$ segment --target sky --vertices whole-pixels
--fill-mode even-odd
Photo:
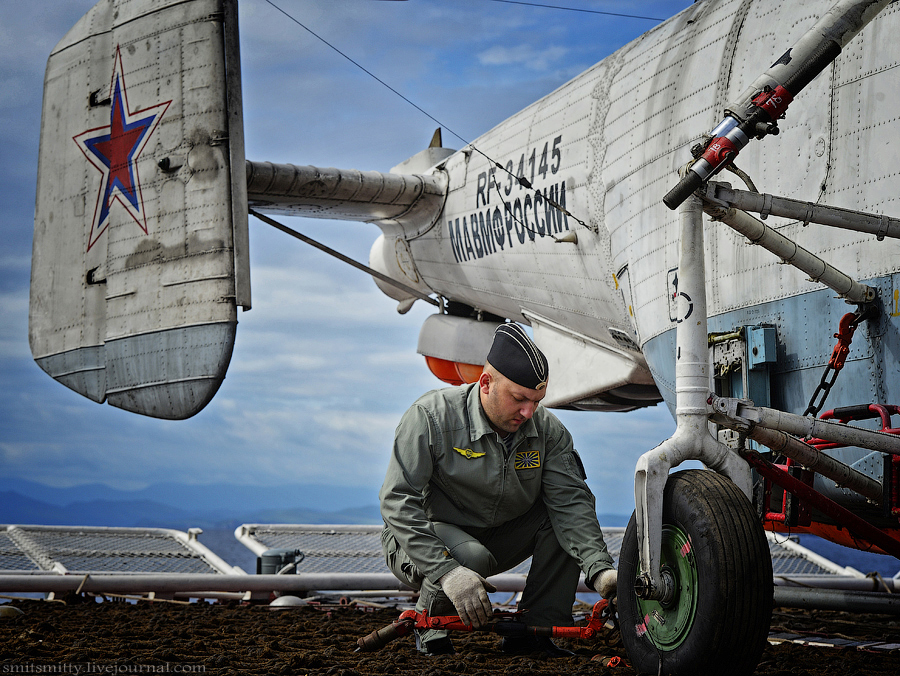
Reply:
[[[404,410],[421,394],[441,385],[415,351],[419,329],[434,307],[418,302],[406,316],[362,273],[251,218],[250,233],[253,309],[241,313],[230,371],[216,397],[201,413],[186,421],[159,421],[91,402],[50,379],[32,360],[27,339],[28,299],[43,73],[49,52],[94,1],[75,0],[20,3],[7,0],[0,3],[0,229],[4,243],[0,261],[0,476],[68,487],[98,482],[127,491],[166,481],[260,485],[311,483],[359,487],[361,499],[375,494],[383,478],[396,425]],[[273,0],[279,7],[426,111],[425,115],[264,0],[241,0],[240,17],[246,156],[251,160],[386,171],[427,146],[437,125],[443,127],[444,146],[457,148],[483,133],[686,6],[692,0],[558,0],[548,4],[652,17],[636,19],[486,0]],[[633,510],[633,472],[636,459],[671,434],[675,426],[666,407],[627,413],[556,412],[574,435],[601,513],[628,514]],[[304,219],[283,219],[286,224],[364,263],[379,231],[375,225]]]

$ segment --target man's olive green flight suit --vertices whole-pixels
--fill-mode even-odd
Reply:
[[[381,536],[386,562],[398,579],[421,591],[417,609],[433,615],[456,615],[455,609],[437,583],[440,577],[461,564],[486,577],[504,572],[533,556],[519,608],[528,611],[524,621],[533,626],[570,626],[580,568],[588,581],[605,569],[614,568],[596,517],[594,496],[586,484],[583,467],[568,431],[554,415],[541,406],[515,433],[508,448],[490,425],[481,405],[478,383],[428,392],[405,413],[398,426],[386,478],[379,495],[385,527]],[[426,642],[447,634],[430,630],[419,637]]]

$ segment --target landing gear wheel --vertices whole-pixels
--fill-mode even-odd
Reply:
[[[749,501],[730,480],[711,471],[691,470],[671,474],[664,493],[661,563],[662,574],[674,581],[675,595],[665,603],[638,598],[630,584],[639,574],[639,555],[635,516],[631,518],[622,543],[619,564],[618,612],[623,643],[637,673],[701,676],[719,674],[738,676],[753,673],[765,646],[771,620],[773,589],[771,558],[765,534]]]

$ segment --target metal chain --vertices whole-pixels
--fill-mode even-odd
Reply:
[[[803,415],[817,417],[824,405],[826,399],[839,374],[845,363],[854,333],[858,325],[872,313],[872,307],[859,308],[856,312],[845,314],[840,320],[838,333],[833,334],[838,339],[828,363],[819,383],[815,390]],[[821,394],[821,399],[816,403]]]

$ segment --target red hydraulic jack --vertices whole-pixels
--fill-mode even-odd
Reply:
[[[475,630],[472,625],[464,624],[458,616],[435,616],[429,617],[427,611],[419,612],[412,610],[405,611],[393,623],[358,640],[358,651],[368,652],[379,650],[388,643],[407,634],[416,629],[422,630],[435,629],[470,632],[475,631],[494,632],[501,636],[542,636],[559,638],[586,639],[592,638],[600,632],[612,614],[608,599],[601,599],[595,603],[586,626],[578,627],[548,627],[528,626],[521,621],[522,612],[503,612],[495,611],[493,620],[479,630]]]

